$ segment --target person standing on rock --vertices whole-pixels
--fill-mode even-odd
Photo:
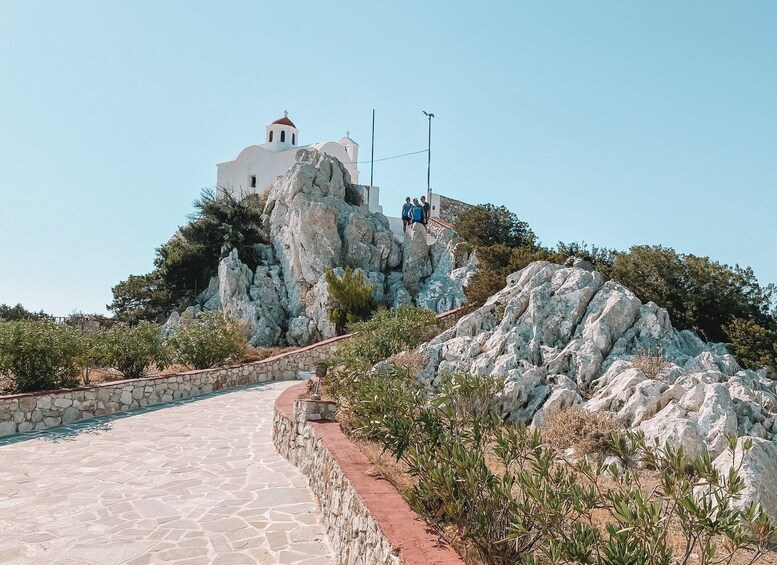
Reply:
[[[425,216],[423,207],[419,204],[418,199],[413,199],[413,205],[410,213],[411,215],[411,224],[421,223],[423,226]]]
[[[430,214],[430,205],[426,200],[426,196],[422,196],[421,199],[421,203],[424,213],[424,218],[423,222],[424,226],[427,226],[429,220]]]
[[[403,225],[403,232],[405,232],[408,224],[410,223],[411,217],[411,212],[413,205],[409,196],[406,199],[405,203],[402,208],[402,212],[401,216]]]

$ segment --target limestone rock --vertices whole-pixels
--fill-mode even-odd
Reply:
[[[426,229],[421,223],[409,225],[406,231],[403,246],[403,255],[402,282],[413,297],[418,294],[422,280],[432,274],[432,267]]]
[[[650,439],[676,446],[682,445],[691,457],[708,449],[714,457],[724,452],[728,435],[747,435],[771,441],[777,439],[777,384],[761,372],[743,370],[721,344],[705,343],[691,332],[674,330],[666,310],[651,303],[644,304],[626,288],[584,268],[557,265],[538,261],[507,277],[505,288],[490,298],[483,306],[461,318],[455,326],[418,349],[429,360],[417,377],[433,388],[445,372],[466,371],[503,380],[506,385],[499,401],[504,419],[542,425],[548,414],[578,403],[588,411],[606,411],[627,428],[643,430]],[[642,372],[643,365],[633,363],[640,351],[662,352],[664,365],[648,375]],[[433,246],[430,258],[437,267],[450,259]]]
[[[742,508],[752,502],[761,504],[767,514],[773,517],[777,516],[777,491],[774,487],[777,482],[777,445],[772,441],[759,438],[751,438],[753,445],[752,451],[744,454],[743,445],[747,438],[739,438],[737,445],[736,456],[732,457],[731,452],[727,450],[721,453],[713,462],[715,467],[725,475],[732,467],[739,467],[739,474],[744,483],[745,487],[738,500],[731,501],[734,507]]]
[[[251,344],[256,346],[305,345],[334,335],[334,326],[328,321],[327,310],[331,301],[323,276],[330,268],[340,273],[345,265],[359,270],[373,287],[376,301],[389,307],[415,302],[438,311],[451,309],[465,302],[463,288],[476,267],[458,248],[457,238],[449,230],[430,250],[424,226],[415,225],[401,243],[391,231],[388,220],[383,214],[370,213],[368,207],[349,204],[344,200],[350,180],[346,167],[330,156],[308,148],[297,151],[295,164],[267,190],[261,224],[266,242],[254,245],[253,269],[244,264],[234,249],[220,261],[217,275],[197,298],[191,316],[195,317],[203,310],[221,310],[236,318],[248,321],[252,331]],[[165,326],[166,335],[174,332],[183,314],[173,313]]]

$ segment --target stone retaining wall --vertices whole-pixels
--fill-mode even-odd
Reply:
[[[446,546],[410,508],[390,483],[375,476],[372,465],[365,455],[340,431],[339,424],[328,420],[334,416],[334,405],[330,402],[298,400],[298,396],[306,392],[306,382],[284,391],[276,402],[273,432],[273,440],[277,450],[308,476],[310,487],[319,502],[323,526],[333,548],[334,562],[339,565],[463,565],[463,561],[450,547]]]
[[[354,334],[347,334],[259,361],[228,367],[183,372],[177,374],[111,382],[79,388],[0,396],[0,436],[40,430],[117,412],[130,410],[203,394],[216,390],[265,381],[295,379],[299,371],[313,371],[317,362],[326,360],[335,350],[339,342],[350,338]],[[453,320],[462,312],[461,308],[437,315],[439,319]]]
[[[0,436],[48,428],[117,412],[130,410],[203,394],[213,391],[253,383],[296,378],[299,371],[313,371],[317,362],[325,360],[335,349],[338,343],[349,336],[341,336],[260,361],[229,367],[190,371],[177,374],[111,382],[87,387],[4,396],[0,397]]]
[[[439,213],[439,217],[451,224],[456,225],[461,214],[475,206],[455,199],[440,195]]]

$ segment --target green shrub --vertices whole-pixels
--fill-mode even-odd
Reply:
[[[132,275],[112,288],[114,300],[108,307],[121,321],[132,322],[143,320],[158,322],[182,304],[187,303],[200,291],[207,287],[210,277],[216,274],[219,261],[233,249],[237,249],[241,261],[253,269],[258,265],[253,245],[267,242],[262,227],[262,211],[267,198],[250,195],[244,198],[236,197],[229,191],[220,188],[215,191],[203,190],[199,199],[194,202],[195,212],[189,216],[189,222],[180,228],[178,233],[156,250],[155,269],[150,273],[143,275]]]
[[[351,328],[356,335],[340,344],[336,357],[336,362],[357,365],[372,365],[397,353],[413,348],[435,336],[442,328],[433,311],[408,305],[403,305],[395,309],[379,309],[371,319],[354,324]]]
[[[24,320],[13,322],[0,322],[0,371],[10,377],[19,392],[29,392],[78,386],[78,379],[83,353],[83,344],[79,338],[79,332],[67,325],[59,325],[47,320]]]
[[[356,335],[340,344],[337,351],[331,360],[330,366],[335,367],[328,375],[324,384],[331,396],[344,398],[349,395],[353,387],[374,364],[400,352],[412,349],[429,340],[442,331],[443,327],[433,311],[408,305],[404,305],[392,310],[379,309],[370,320],[354,324],[352,328]]]
[[[501,244],[511,247],[524,246],[530,246],[534,244],[536,237],[526,222],[519,220],[518,216],[503,206],[498,207],[491,204],[481,204],[471,208],[461,214],[456,225],[456,231],[461,237],[475,245],[486,246]]]
[[[108,365],[116,369],[129,379],[138,378],[144,376],[148,368],[153,365],[159,369],[163,369],[170,364],[169,350],[165,342],[160,335],[159,326],[146,322],[142,322],[133,326],[119,324],[104,333],[105,360]]]
[[[384,373],[367,375],[357,382],[341,406],[353,434],[380,442],[386,450],[403,462],[415,481],[405,494],[409,504],[449,540],[452,532],[477,554],[480,563],[504,565],[517,563],[666,564],[695,562],[704,564],[721,563],[743,558],[752,563],[766,552],[777,528],[758,504],[737,510],[732,504],[745,489],[737,466],[725,475],[717,471],[707,453],[690,460],[679,447],[647,445],[643,434],[610,433],[608,440],[599,436],[612,427],[596,425],[597,446],[616,454],[625,467],[603,463],[601,457],[565,463],[557,450],[546,445],[539,431],[502,423],[497,416],[494,398],[502,384],[489,377],[460,375],[446,376],[435,394],[429,394],[408,371],[393,367]],[[750,441],[741,446],[732,437],[728,447],[735,462],[738,449],[751,449]]]
[[[346,326],[368,319],[378,306],[373,297],[373,289],[372,285],[365,283],[362,271],[354,271],[349,267],[345,267],[342,277],[338,277],[332,269],[328,270],[323,274],[331,296],[335,303],[333,307],[329,308],[327,313],[330,321],[335,324],[336,332],[339,336],[345,333]]]
[[[238,323],[221,312],[205,312],[197,319],[182,323],[174,335],[170,337],[169,344],[173,351],[173,357],[176,362],[198,369],[203,369],[241,360],[245,353],[246,341]]]
[[[95,331],[85,330],[75,327],[77,338],[80,344],[79,366],[81,370],[81,378],[82,384],[87,386],[91,384],[91,371],[100,368],[110,366],[107,345],[107,333],[104,329]]]
[[[734,317],[730,323],[723,327],[728,336],[731,350],[738,360],[740,364],[747,368],[754,369],[767,368],[772,375],[777,374],[777,332],[761,326],[755,322]]]

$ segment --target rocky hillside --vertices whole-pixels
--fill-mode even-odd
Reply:
[[[683,446],[690,456],[698,455],[706,446],[719,468],[731,467],[731,456],[726,450],[726,435],[754,437],[754,449],[745,459],[742,470],[747,487],[744,499],[760,501],[773,516],[777,516],[777,446],[777,384],[761,372],[743,370],[721,344],[706,344],[690,331],[675,331],[665,310],[652,303],[642,304],[630,290],[586,268],[566,267],[541,261],[509,276],[505,288],[437,338],[419,348],[428,361],[418,377],[433,386],[443,373],[473,372],[505,380],[505,388],[500,405],[505,419],[542,426],[545,417],[576,404],[588,410],[609,412],[627,428],[643,430],[648,438]],[[640,352],[664,355],[654,374],[640,363]]]
[[[198,296],[195,305],[188,310],[189,315],[205,310],[222,310],[236,318],[249,321],[252,329],[251,343],[256,346],[303,345],[335,336],[335,327],[326,317],[331,300],[323,275],[329,268],[341,273],[345,265],[360,270],[373,288],[375,300],[389,307],[410,303],[440,311],[457,307],[465,301],[462,286],[475,268],[475,258],[460,252],[458,237],[448,230],[429,245],[425,228],[417,224],[400,240],[390,231],[387,217],[370,213],[367,207],[348,204],[345,197],[351,179],[342,164],[330,156],[311,150],[299,150],[296,164],[268,190],[262,220],[266,244],[254,245],[259,265],[253,270],[241,262],[235,249],[222,260],[207,290]],[[173,327],[181,316],[175,313],[166,325]]]

